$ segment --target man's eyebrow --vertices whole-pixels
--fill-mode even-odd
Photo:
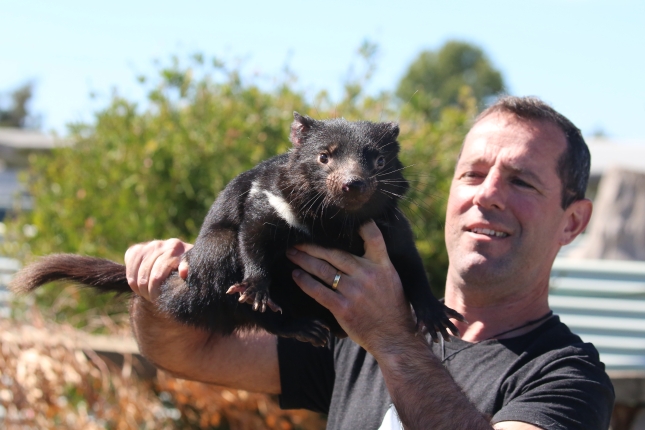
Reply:
[[[539,187],[544,187],[545,185],[541,178],[534,172],[525,168],[509,166],[506,166],[505,169],[518,176],[526,177],[537,184]]]

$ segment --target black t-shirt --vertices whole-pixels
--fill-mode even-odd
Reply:
[[[473,344],[454,337],[451,342],[432,344],[432,349],[477,409],[491,419],[491,423],[503,421],[520,421],[530,423],[544,429],[608,429],[614,398],[613,388],[595,348],[570,332],[556,315],[526,335],[504,340],[488,340]],[[327,347],[319,348],[291,339],[279,338],[278,349],[282,392],[280,402],[282,409],[303,408],[328,414],[327,429],[379,429],[392,403],[376,360],[367,352],[349,339],[333,339]]]

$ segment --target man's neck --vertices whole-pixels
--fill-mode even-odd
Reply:
[[[445,304],[463,315],[468,323],[455,322],[462,339],[471,342],[475,342],[493,338],[503,339],[518,336],[528,332],[539,326],[544,320],[529,325],[525,324],[539,319],[549,313],[548,298],[548,282],[544,285],[535,285],[519,291],[504,297],[497,297],[493,294],[476,294],[466,288],[460,288],[449,282],[447,283],[445,297]]]

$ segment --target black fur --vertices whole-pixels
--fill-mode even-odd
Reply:
[[[415,311],[419,323],[426,326],[436,340],[437,331],[446,336],[446,328],[457,333],[449,318],[462,318],[459,314],[441,304],[432,294],[409,224],[397,207],[397,203],[409,187],[401,172],[403,168],[398,158],[398,125],[393,123],[349,122],[343,119],[319,121],[295,113],[290,136],[294,148],[288,153],[274,157],[235,178],[219,195],[205,219],[195,245],[184,257],[190,266],[186,283],[175,273],[164,283],[157,305],[182,322],[223,334],[231,334],[235,329],[258,326],[280,336],[292,337],[318,345],[326,344],[330,331],[339,336],[345,335],[331,313],[308,296],[292,281],[291,273],[295,266],[286,258],[285,251],[294,244],[307,242],[342,249],[358,255],[364,254],[363,242],[358,233],[359,227],[370,219],[374,220],[383,234],[390,257],[401,278],[405,293]],[[20,272],[12,283],[15,289],[30,290],[44,283],[59,279],[68,279],[104,290],[129,291],[123,266],[103,260],[63,254],[44,258]],[[253,304],[238,302],[238,294],[226,294],[231,286]]]

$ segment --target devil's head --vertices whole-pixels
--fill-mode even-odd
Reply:
[[[288,175],[295,187],[300,186],[301,190],[293,189],[291,200],[304,211],[316,212],[328,209],[363,216],[373,216],[396,202],[408,190],[408,183],[403,177],[401,171],[403,167],[398,159],[399,147],[397,140],[399,129],[397,123],[374,123],[366,121],[350,122],[343,119],[335,119],[319,121],[294,112],[294,121],[291,127],[290,139],[294,145],[290,155]]]

